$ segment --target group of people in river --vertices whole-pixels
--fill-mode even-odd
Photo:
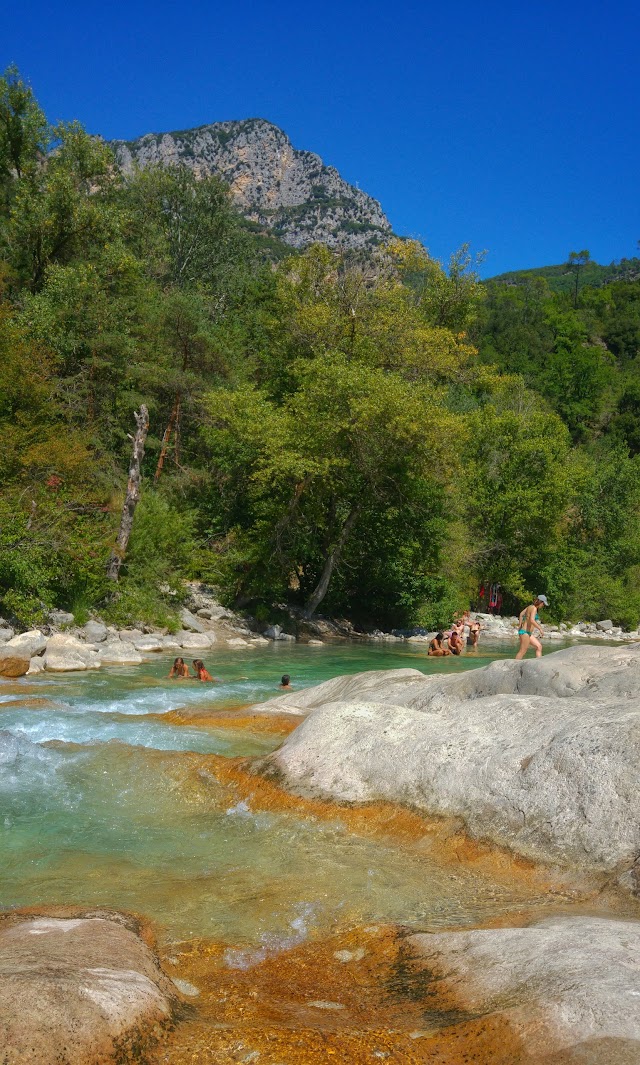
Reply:
[[[467,648],[474,649],[478,646],[480,632],[482,627],[479,621],[471,619],[469,609],[461,615],[455,617],[450,629],[445,632],[438,632],[429,644],[428,656],[439,657],[462,654],[466,642]],[[537,658],[542,656],[542,645],[540,641],[544,634],[540,621],[539,612],[540,608],[549,605],[546,595],[539,595],[519,613],[519,648],[515,659],[522,660],[529,649],[533,649]]]
[[[212,677],[208,672],[202,660],[193,660],[192,664],[195,672],[190,674],[189,668],[182,657],[177,657],[174,662],[168,675],[169,678],[184,679],[195,679],[204,682],[217,682],[217,678]]]
[[[194,670],[193,674],[190,672],[189,667],[182,657],[176,657],[168,675],[169,678],[182,679],[194,679],[204,682],[209,682],[220,683],[219,678],[212,677],[207,670],[202,660],[194,659],[192,663]],[[293,690],[289,674],[284,674],[278,687],[280,690],[289,691]]]
[[[429,657],[441,657],[451,655],[460,655],[464,649],[465,643],[468,648],[475,649],[478,645],[481,626],[477,620],[471,620],[470,611],[466,610],[462,615],[454,617],[450,630],[443,632],[438,632],[434,638],[430,641],[428,653]]]

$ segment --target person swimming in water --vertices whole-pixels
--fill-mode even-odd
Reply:
[[[196,679],[197,679],[203,682],[217,682],[217,679],[211,676],[206,669],[202,660],[193,660],[193,665],[196,671]]]
[[[546,595],[540,595],[535,598],[533,603],[524,608],[520,613],[518,634],[520,642],[519,649],[516,655],[516,660],[522,660],[530,647],[534,647],[536,658],[542,657],[542,645],[539,638],[533,634],[535,628],[538,632],[540,637],[544,637],[544,632],[540,624],[538,610],[543,606],[549,606]]]
[[[169,678],[176,678],[183,679],[189,677],[189,669],[182,657],[177,657],[174,661],[169,674],[168,673]]]
[[[278,689],[285,690],[292,690],[292,686],[290,682],[290,675],[286,674],[281,677],[281,682]]]

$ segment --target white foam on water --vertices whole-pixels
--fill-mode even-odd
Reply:
[[[181,725],[164,724],[160,721],[139,720],[102,713],[80,712],[77,707],[68,710],[49,708],[42,710],[15,708],[0,713],[0,724],[13,733],[19,733],[35,745],[56,741],[86,745],[117,741],[133,746],[139,746],[161,750],[188,751],[228,755],[261,753],[274,745],[269,741],[250,737],[243,743],[241,737],[229,730],[203,729]]]
[[[261,946],[253,950],[244,950],[232,948],[226,949],[223,954],[223,960],[228,968],[246,971],[268,958],[292,949],[305,941],[309,937],[310,927],[314,924],[315,904],[305,903],[299,907],[300,912],[298,917],[289,922],[290,933],[263,933],[260,937]]]

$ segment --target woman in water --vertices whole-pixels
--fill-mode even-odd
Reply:
[[[435,657],[445,656],[451,654],[451,651],[443,647],[443,641],[444,637],[442,632],[438,632],[429,645],[428,656]]]
[[[479,639],[480,623],[476,620],[469,620],[468,625],[469,632],[467,638],[467,646],[473,648],[477,648]]]
[[[542,657],[542,645],[537,637],[533,635],[533,630],[537,629],[540,637],[544,636],[544,632],[540,624],[538,611],[541,606],[548,606],[548,601],[545,595],[536,596],[533,603],[523,609],[519,616],[519,628],[518,632],[520,643],[519,649],[516,655],[517,660],[523,659],[529,648],[533,646],[537,658]]]
[[[211,676],[206,669],[202,660],[193,660],[193,665],[196,671],[196,679],[197,679],[203,682],[214,682],[217,680]]]
[[[177,657],[174,661],[173,665],[168,676],[172,678],[176,677],[180,679],[187,678],[189,677],[189,669],[182,657]]]

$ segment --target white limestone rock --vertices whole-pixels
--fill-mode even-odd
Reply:
[[[181,648],[187,650],[205,650],[209,649],[215,641],[213,634],[205,633],[192,633],[188,632],[179,634]]]
[[[432,1002],[441,991],[452,996],[461,1008],[488,1021],[497,1020],[520,1037],[527,1062],[557,1061],[628,1065],[640,1061],[640,922],[586,917],[553,917],[526,928],[504,928],[412,935],[405,942],[415,973],[423,966],[429,973],[429,991]]]
[[[13,679],[25,675],[28,671],[30,667],[30,659],[28,653],[20,649],[12,648],[4,645],[0,647],[0,676],[9,679]]]
[[[141,664],[143,660],[142,656],[131,642],[123,640],[119,640],[109,639],[106,643],[101,645],[100,650],[100,654],[103,665],[134,665]]]
[[[86,643],[69,634],[56,634],[48,639],[44,659],[44,666],[47,671],[59,672],[76,671],[99,668],[101,664],[101,659],[96,649],[96,645]]]
[[[135,648],[142,653],[154,653],[161,652],[165,650],[164,638],[162,636],[146,635],[132,641]]]
[[[0,1043],[4,1062],[51,1065],[55,1062],[78,1065],[101,1061],[136,1060],[156,1028],[170,1022],[177,997],[175,986],[162,972],[153,954],[136,933],[115,920],[93,917],[68,920],[42,917],[25,920],[5,920],[0,927]]]
[[[28,657],[32,657],[43,652],[47,645],[47,638],[39,629],[33,629],[25,632],[11,638],[6,645],[8,647],[24,653]]]
[[[615,648],[574,647],[529,662],[497,661],[484,668],[463,673],[426,677],[413,670],[387,671],[337,678],[315,688],[285,695],[261,706],[263,711],[311,714],[266,761],[277,770],[284,783],[297,792],[355,802],[382,800],[404,803],[431,814],[461,818],[472,836],[487,839],[528,857],[588,871],[630,871],[640,851],[640,774],[640,645]]]
[[[102,623],[94,620],[90,620],[84,625],[83,629],[85,637],[88,642],[96,644],[104,642],[107,639],[108,633],[107,627]]]
[[[180,612],[180,620],[184,630],[198,634],[202,634],[207,632],[207,628],[201,619],[195,616],[191,611],[186,608],[182,608]]]

